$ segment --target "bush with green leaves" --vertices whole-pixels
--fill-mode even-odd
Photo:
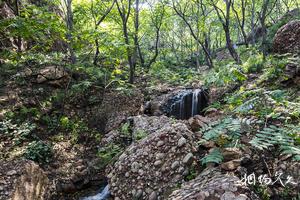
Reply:
[[[50,162],[51,159],[53,155],[52,148],[53,147],[41,141],[34,141],[30,143],[29,143],[24,154],[25,158],[32,160],[38,163],[42,164]]]
[[[100,148],[97,154],[101,159],[101,166],[98,167],[104,167],[112,161],[114,157],[115,157],[120,154],[120,153],[122,150],[123,149],[119,146],[115,144],[110,144],[102,148]]]
[[[31,134],[36,127],[36,125],[29,122],[25,122],[20,124],[13,123],[12,120],[2,120],[4,121],[0,121],[0,134],[3,134],[7,136],[8,137],[12,138],[14,145],[18,145],[20,144],[31,137],[33,137],[32,134]]]
[[[205,85],[209,86],[213,85],[218,86],[226,86],[232,84],[240,83],[246,80],[247,80],[247,76],[245,75],[241,66],[237,65],[233,63],[228,63],[225,65],[217,65],[207,74],[205,74],[203,78],[205,82]]]

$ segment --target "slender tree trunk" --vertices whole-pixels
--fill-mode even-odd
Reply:
[[[252,0],[252,4],[251,15],[251,37],[252,45],[256,44],[255,43],[255,26],[254,22],[255,18],[255,0]]]
[[[72,34],[73,28],[73,19],[72,4],[72,0],[65,0],[66,2],[67,11],[66,16],[66,22],[68,31],[67,36],[68,43],[68,47],[70,54],[71,63],[74,64],[76,63],[76,58],[74,50],[72,46],[73,42],[73,38]]]

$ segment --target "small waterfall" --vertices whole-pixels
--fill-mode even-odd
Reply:
[[[110,196],[109,185],[106,185],[103,190],[99,193],[93,196],[85,197],[81,200],[105,200]]]
[[[192,104],[192,112],[191,116],[194,116],[198,114],[197,112],[198,102],[198,96],[201,91],[200,89],[196,89],[193,93]]]
[[[196,115],[201,114],[202,110],[208,105],[208,100],[204,90],[202,89],[197,89],[193,90],[185,90],[170,98],[168,103],[170,110],[168,113],[169,115],[173,116],[178,119],[187,119],[191,117]]]

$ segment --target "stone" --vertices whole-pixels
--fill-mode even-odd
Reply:
[[[163,153],[157,153],[156,155],[156,159],[163,159],[165,156],[165,154]]]
[[[237,148],[224,148],[222,151],[223,159],[224,157],[224,162],[226,162],[232,160],[241,158],[242,154],[242,152]]]
[[[156,162],[155,160],[154,166],[159,166],[163,163],[162,162],[161,160],[157,160]]]
[[[147,200],[157,200],[157,195],[155,191],[154,191],[149,195],[149,199]]]
[[[199,115],[196,115],[192,117],[188,120],[188,122],[192,130],[193,131],[197,131],[203,127],[207,125],[206,124],[210,123],[210,122],[209,118],[204,117]]]
[[[175,190],[168,196],[167,200],[182,200],[180,199],[189,200],[193,200],[197,199],[201,200],[208,199],[212,199],[235,200],[239,198],[246,200],[254,199],[257,200],[259,199],[249,188],[241,183],[239,178],[233,175],[226,174],[222,174],[217,168],[212,168],[210,169],[206,169],[194,179],[190,181],[186,182],[182,184],[180,189]]]
[[[186,140],[184,137],[181,137],[178,141],[178,142],[177,146],[180,147],[181,147],[186,144],[187,141]]]
[[[178,161],[174,161],[171,166],[171,169],[175,170],[176,169],[180,166],[180,163]]]
[[[159,199],[160,199],[169,193],[171,189],[175,187],[179,184],[184,181],[185,175],[184,177],[183,172],[179,173],[178,169],[189,170],[193,166],[186,165],[182,162],[187,154],[194,151],[197,146],[197,144],[193,134],[184,123],[176,122],[175,123],[165,126],[155,132],[150,134],[145,138],[132,143],[123,153],[125,156],[119,157],[113,164],[106,168],[106,174],[109,174],[108,179],[108,184],[110,185],[115,184],[116,190],[111,191],[112,196],[124,199],[134,199],[135,195],[131,194],[133,190],[143,190],[141,199],[149,199],[150,195]],[[184,145],[178,149],[177,145],[179,138],[186,138],[185,145]],[[156,144],[160,141],[164,141],[163,145],[159,147]],[[124,175],[130,170],[129,177]],[[143,175],[138,174],[142,169]],[[146,152],[149,156],[143,156]],[[118,166],[122,165],[121,170]],[[131,170],[135,171],[133,174]]]
[[[17,173],[17,171],[15,170],[11,170],[7,172],[8,177],[9,176],[16,175]]]
[[[193,156],[193,154],[192,153],[188,153],[184,158],[182,162],[185,164],[190,164],[192,160]]]
[[[229,191],[227,192],[226,192],[221,196],[220,200],[235,200],[236,198],[234,197],[236,197],[234,193]]]
[[[43,83],[47,82],[49,84],[56,86],[62,86],[66,84],[71,77],[69,73],[62,67],[58,66],[48,66],[46,67],[45,67],[40,70],[39,71],[37,75],[36,82],[40,84]]]
[[[300,20],[295,20],[289,22],[280,28],[279,29],[276,34],[273,40],[273,51],[277,53],[299,53],[300,51]]]
[[[162,147],[160,146],[164,145],[164,141],[158,141],[156,146],[158,147]]]
[[[241,160],[239,159],[235,159],[237,160],[232,160],[221,164],[221,168],[227,171],[229,171],[236,170],[241,164]]]
[[[44,200],[49,199],[50,194],[49,192],[50,186],[50,182],[45,172],[36,164],[34,162],[25,160],[26,161],[17,161],[17,163],[13,166],[21,170],[22,171],[18,172],[16,170],[12,170],[7,174],[13,174],[15,175],[20,174],[20,176],[12,178],[17,180],[12,182],[16,183],[13,187],[13,191],[11,194],[11,198],[7,198],[13,200],[20,200],[20,199],[24,200],[39,199]],[[10,193],[7,190],[8,194]]]
[[[137,200],[138,199],[142,197],[143,193],[143,191],[142,190],[138,190],[134,196]]]

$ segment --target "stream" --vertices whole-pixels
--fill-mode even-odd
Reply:
[[[105,200],[110,196],[109,185],[106,185],[101,192],[93,196],[90,196],[82,198],[81,200]]]

